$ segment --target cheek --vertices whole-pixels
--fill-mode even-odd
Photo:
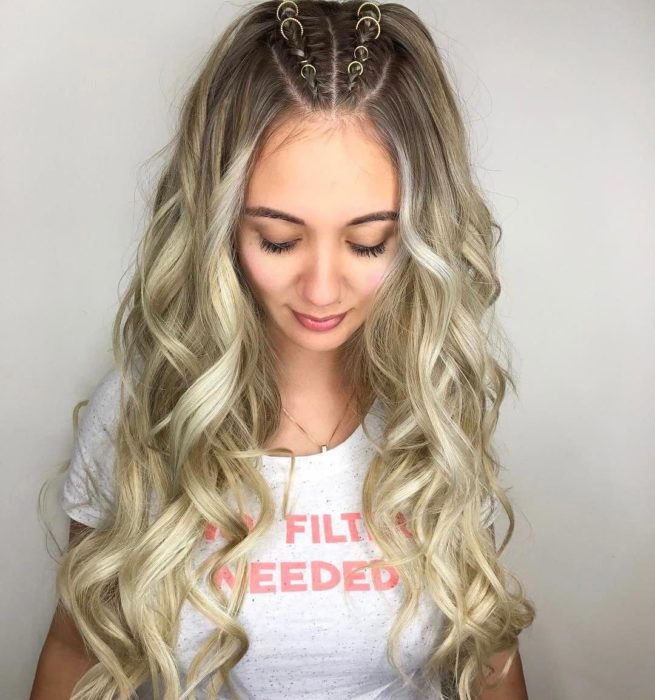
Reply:
[[[264,257],[254,246],[247,246],[240,253],[240,261],[245,274],[252,288],[262,295],[274,294],[275,292],[284,288],[285,284],[285,277],[282,266],[267,258],[271,256]]]
[[[368,297],[373,295],[381,283],[387,268],[381,268],[369,271],[361,277],[360,290],[363,296]]]
[[[271,264],[261,260],[254,260],[251,266],[251,273],[254,280],[258,287],[268,291],[274,291],[279,288],[283,288],[283,276],[278,268],[277,272]]]

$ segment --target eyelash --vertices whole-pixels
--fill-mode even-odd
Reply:
[[[367,257],[377,257],[385,251],[385,242],[370,247],[350,245],[356,255]],[[280,254],[284,252],[289,252],[295,247],[295,243],[289,243],[282,245],[275,244],[260,236],[260,247],[267,252],[271,253]]]

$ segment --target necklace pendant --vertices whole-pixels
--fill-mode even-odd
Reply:
[[[322,445],[321,446],[321,452],[327,452],[328,447],[327,446],[326,444]]]

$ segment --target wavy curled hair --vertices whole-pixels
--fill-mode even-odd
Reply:
[[[122,384],[114,470],[115,507],[109,525],[72,539],[59,562],[56,583],[60,600],[98,661],[77,683],[72,698],[130,698],[143,680],[153,678],[155,698],[193,698],[200,681],[211,681],[211,694],[223,686],[237,698],[229,673],[248,650],[249,640],[237,617],[248,586],[248,554],[273,522],[276,508],[269,486],[257,468],[263,444],[277,431],[282,403],[275,379],[275,351],[265,334],[262,312],[241,273],[235,245],[249,173],[270,131],[287,118],[319,115],[339,124],[365,124],[391,156],[401,184],[398,256],[377,291],[369,317],[342,347],[346,385],[359,385],[356,402],[362,415],[377,395],[388,419],[363,483],[362,516],[384,558],[376,565],[397,567],[404,596],[388,637],[387,656],[393,668],[406,679],[397,654],[401,630],[415,612],[423,586],[443,614],[444,627],[424,672],[427,678],[449,678],[460,699],[471,700],[488,672],[491,654],[512,648],[502,678],[518,650],[518,633],[532,623],[535,613],[518,580],[498,561],[514,531],[514,516],[491,442],[507,383],[516,391],[507,360],[501,365],[502,335],[490,312],[501,290],[494,259],[501,234],[470,168],[467,137],[454,92],[430,32],[413,11],[399,4],[301,0],[297,3],[262,2],[245,8],[226,28],[208,55],[187,94],[153,198],[151,216],[137,250],[135,268],[114,320],[112,344]],[[187,689],[181,689],[173,652],[180,608],[186,598],[216,625],[190,666]],[[189,555],[211,522],[225,534],[228,542],[194,571]],[[480,521],[484,501],[496,495],[510,524],[500,547]],[[249,531],[241,508],[248,492],[261,504],[261,516]],[[213,579],[224,565],[235,570],[235,584],[229,599]],[[155,493],[160,510],[150,519],[149,493]],[[413,537],[409,539],[396,527],[401,513]],[[208,574],[209,596],[201,591],[197,579]]]

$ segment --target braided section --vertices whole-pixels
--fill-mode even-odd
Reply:
[[[284,0],[277,6],[277,17],[280,24],[280,32],[289,45],[289,51],[300,59],[300,74],[306,81],[315,97],[318,92],[318,87],[316,79],[316,69],[312,63],[310,55],[304,39],[304,27],[298,18],[299,12],[298,5],[292,0]]]
[[[348,64],[347,71],[349,76],[348,91],[352,91],[359,77],[364,71],[364,64],[370,57],[370,53],[366,43],[373,41],[379,38],[381,31],[381,11],[378,3],[366,1],[362,3],[358,9],[357,15],[358,17],[355,28],[358,43],[353,52],[353,60]]]

